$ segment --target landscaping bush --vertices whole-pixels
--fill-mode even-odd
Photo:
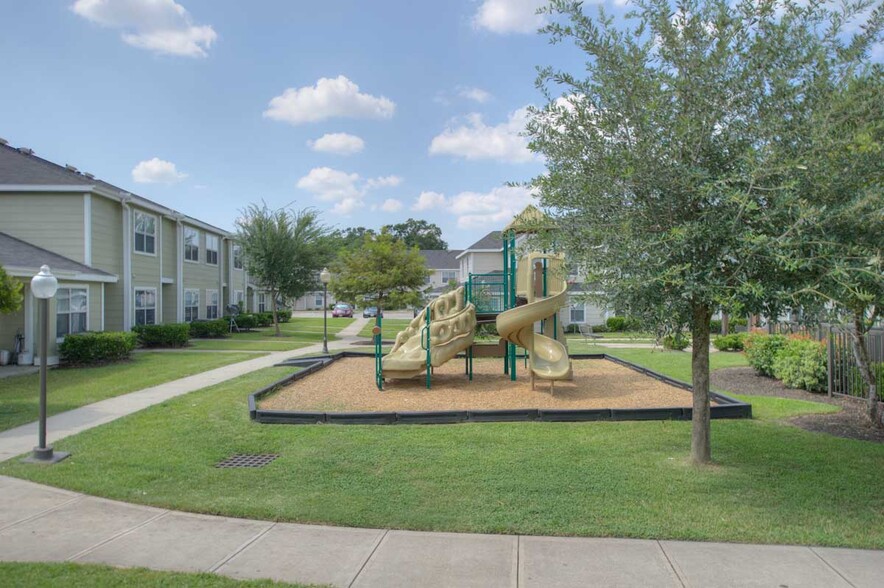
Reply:
[[[290,321],[292,315],[292,311],[288,310],[281,310],[277,312],[278,320],[281,323],[286,323]]]
[[[256,319],[258,327],[267,327],[273,324],[273,316],[272,312],[265,312],[263,313],[257,313],[254,315]]]
[[[679,332],[665,336],[662,341],[664,349],[675,350],[682,351],[690,345],[690,338],[684,333],[679,331]]]
[[[59,347],[62,361],[75,365],[89,365],[128,359],[136,345],[137,337],[134,332],[85,332],[67,335]]]
[[[229,332],[229,323],[227,319],[224,318],[211,320],[200,320],[190,323],[190,336],[196,338],[219,338],[226,337]]]
[[[772,367],[773,375],[789,387],[802,389],[814,392],[825,390],[827,383],[827,369],[825,345],[821,342],[805,338],[791,337],[776,353]]]
[[[629,331],[637,330],[640,326],[639,321],[631,317],[609,317],[606,322],[607,329],[612,332]]]
[[[256,316],[252,314],[241,314],[235,317],[236,324],[240,329],[247,330],[253,329],[258,326],[258,322]]]
[[[777,354],[782,347],[784,347],[787,341],[786,337],[781,335],[769,335],[757,333],[753,333],[745,337],[744,342],[744,349],[749,362],[759,375],[773,376],[773,365]]]
[[[713,342],[714,347],[720,351],[743,351],[744,347],[744,343],[746,335],[742,333],[734,333],[732,334],[719,336],[714,339]]]
[[[600,325],[596,325],[592,326],[593,333],[605,333],[609,332],[609,330],[606,324],[598,324]]]
[[[720,334],[722,327],[722,321],[717,319],[710,320],[710,333],[715,334]]]
[[[568,334],[575,334],[579,333],[579,324],[577,323],[571,323],[564,328],[565,333]]]
[[[136,333],[138,343],[143,347],[162,347],[169,348],[182,347],[186,346],[190,338],[190,326],[186,323],[172,323],[170,324],[146,325],[139,325],[134,327],[132,331]]]

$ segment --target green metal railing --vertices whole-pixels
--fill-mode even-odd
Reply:
[[[382,326],[382,318],[380,310],[376,318],[376,322],[374,337],[376,384],[378,389],[383,391],[383,386],[384,380],[382,370],[382,341],[383,337]]]
[[[474,305],[477,314],[495,314],[500,313],[507,309],[507,287],[505,274],[499,273],[470,273],[466,285],[466,299]]]

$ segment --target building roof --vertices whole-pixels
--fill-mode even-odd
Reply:
[[[42,265],[48,265],[56,277],[67,278],[84,279],[94,281],[116,282],[118,277],[113,274],[80,263],[4,233],[0,232],[0,266],[4,267],[10,275],[23,276],[31,276],[37,273]]]
[[[457,256],[461,253],[461,250],[420,250],[420,254],[425,258],[428,269],[458,269],[460,264],[457,260]]]
[[[230,235],[229,231],[216,227],[192,217],[94,177],[88,177],[86,173],[73,168],[60,165],[37,156],[32,151],[13,147],[0,143],[0,185],[23,186],[35,187],[42,186],[65,187],[74,186],[86,191],[98,189],[119,199],[132,198],[133,203],[156,210],[167,216],[173,217],[180,216],[185,222],[189,221],[224,235]]]
[[[503,250],[503,241],[501,237],[501,231],[492,231],[481,238],[466,249],[460,252],[456,255],[456,259],[462,257],[466,254],[473,251],[488,251],[495,252]]]

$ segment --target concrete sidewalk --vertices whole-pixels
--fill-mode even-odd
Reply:
[[[6,477],[0,477],[0,561],[67,561],[182,571],[207,571],[242,579],[262,578],[345,587],[445,586],[508,587],[648,586],[663,587],[785,586],[874,588],[881,585],[884,551],[787,546],[590,538],[567,538],[439,533],[302,525],[198,515],[104,500]]]
[[[318,343],[290,351],[272,352],[257,358],[228,365],[148,388],[111,398],[49,417],[47,421],[48,444],[52,444],[66,437],[109,422],[172,398],[223,382],[242,375],[271,366],[289,358],[322,351],[322,344]],[[0,433],[0,463],[32,450],[37,441],[38,423],[32,422]],[[357,341],[356,335],[369,320],[359,318],[338,333],[339,339],[328,342],[330,350],[353,349],[351,343]]]

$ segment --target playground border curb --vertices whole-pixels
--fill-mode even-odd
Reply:
[[[299,371],[251,393],[248,398],[249,415],[251,420],[264,424],[336,424],[340,425],[419,424],[452,424],[468,422],[581,422],[604,421],[681,420],[691,420],[693,407],[659,407],[616,409],[527,409],[461,410],[408,412],[353,412],[337,413],[266,410],[258,408],[258,401],[280,387],[308,376],[343,358],[354,357],[374,357],[373,353],[353,351],[342,351],[332,354],[286,360],[274,367],[303,367]],[[718,403],[709,409],[712,419],[752,418],[752,405],[719,392],[710,391],[710,399]],[[570,358],[608,360],[668,384],[692,392],[691,385],[607,354],[574,354]]]

